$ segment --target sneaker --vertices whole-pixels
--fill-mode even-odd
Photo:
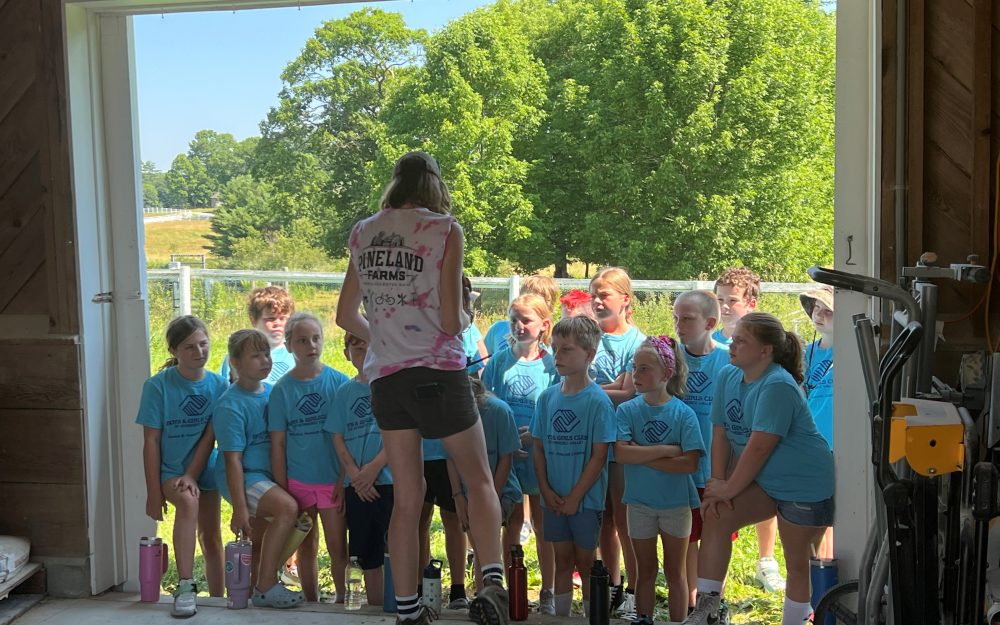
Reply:
[[[654,625],[653,619],[648,615],[639,615],[631,621],[631,625]]]
[[[402,619],[397,616],[396,625],[428,625],[433,621],[438,619],[438,614],[430,607],[420,604],[417,617],[413,619]]]
[[[469,609],[469,600],[465,597],[458,597],[458,598],[451,600],[447,607],[448,609],[453,610],[465,610]]]
[[[681,625],[717,625],[720,621],[720,608],[721,598],[719,593],[714,592],[710,593],[698,593],[696,605]]]
[[[539,594],[538,611],[540,614],[555,615],[554,596],[554,591],[551,589],[542,589]]]
[[[625,602],[624,583],[619,584],[611,587],[610,609],[611,615],[616,615],[621,605]]]
[[[501,583],[490,580],[485,582],[484,587],[470,604],[469,613],[470,620],[481,625],[507,625],[509,604],[509,596]]]
[[[780,573],[778,563],[774,558],[767,557],[761,559],[757,562],[755,579],[762,585],[765,591],[772,593],[785,590],[785,580]]]
[[[616,613],[618,617],[626,620],[633,621],[637,619],[634,591],[625,590],[623,593],[623,600]]]
[[[191,580],[181,580],[178,585],[171,614],[174,618],[188,618],[194,616],[197,611],[196,601],[197,589],[196,584]]]
[[[520,532],[519,539],[520,544],[525,544],[529,539],[532,531],[532,527],[530,521],[525,520],[523,524]]]
[[[298,574],[296,565],[286,565],[279,570],[279,578],[281,582],[287,586],[291,585],[294,586],[301,586],[301,582]]]

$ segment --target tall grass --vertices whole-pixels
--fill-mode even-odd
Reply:
[[[726,592],[735,623],[774,623],[780,620],[781,596],[766,593],[753,582],[757,556],[756,533],[748,527],[734,544]],[[247,293],[255,285],[245,282],[207,284],[196,279],[192,288],[192,312],[207,323],[214,345],[207,368],[218,371],[224,354],[227,337],[236,330],[250,325],[245,305]],[[353,376],[356,371],[343,355],[343,333],[334,322],[338,291],[328,287],[304,284],[291,284],[290,289],[298,310],[309,310],[318,316],[325,326],[324,363]],[[173,316],[173,299],[168,282],[150,281],[150,360],[154,371],[168,357],[163,335],[167,324]],[[647,334],[673,334],[672,294],[637,293],[633,322]],[[811,325],[794,294],[765,294],[760,298],[758,310],[770,312],[779,317],[788,328],[795,330],[807,340],[811,338]],[[495,289],[484,292],[477,324],[484,333],[495,320],[506,318],[506,289]],[[525,549],[531,597],[536,595],[540,582],[532,534]],[[431,548],[434,556],[446,562],[442,524],[436,513],[432,527]],[[665,581],[661,572],[657,586],[658,598],[656,621],[667,621]],[[329,556],[322,552],[319,559],[321,587],[332,593]],[[172,508],[160,528],[160,534],[170,542],[173,524]],[[232,511],[228,503],[222,502],[223,536],[231,536],[228,527]],[[204,564],[199,549],[196,554],[195,577],[204,581]],[[176,570],[171,568],[164,581],[164,588],[174,590],[177,581]],[[777,556],[783,568],[783,559],[779,543]]]

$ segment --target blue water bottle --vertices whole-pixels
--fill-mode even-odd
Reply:
[[[383,611],[386,613],[394,613],[398,610],[394,591],[394,587],[392,575],[390,555],[388,551],[388,541],[386,538],[386,550],[384,554],[383,575]]]
[[[811,599],[811,605],[815,608],[826,592],[839,583],[838,576],[837,563],[837,559],[822,559],[814,557],[810,559],[810,579],[812,588]],[[836,621],[834,615],[827,615],[824,623],[815,625],[835,625]]]

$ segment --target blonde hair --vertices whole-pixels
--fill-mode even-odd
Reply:
[[[632,287],[632,282],[628,274],[623,268],[617,267],[607,267],[597,272],[590,282],[590,287],[593,288],[594,284],[599,281],[607,283],[614,290],[621,294],[629,296],[629,302],[625,310],[627,319],[630,323],[633,310],[633,303],[635,296]]]
[[[520,295],[531,293],[539,295],[549,304],[550,308],[554,309],[559,302],[560,293],[558,284],[554,278],[540,274],[534,274],[523,279],[519,292]]]
[[[688,368],[684,356],[681,352],[681,344],[677,339],[670,337],[672,344],[670,348],[673,352],[674,360],[674,368],[672,377],[667,382],[667,392],[676,397],[682,397],[686,394],[687,384]],[[663,363],[662,357],[651,340],[647,338],[640,344],[635,353],[649,353],[655,356],[658,362]]]
[[[208,330],[203,321],[196,317],[191,315],[185,315],[174,319],[168,324],[165,335],[169,350],[175,350],[188,338],[196,331],[201,330],[208,338]],[[161,371],[178,365],[178,359],[171,355],[158,370]]]
[[[582,316],[562,318],[552,329],[552,335],[562,338],[569,338],[576,344],[584,349],[597,350],[603,334],[596,321],[588,317]]]
[[[746,267],[733,267],[724,271],[715,282],[714,289],[717,294],[719,286],[725,286],[741,288],[744,290],[743,295],[745,301],[749,302],[759,297],[760,293],[760,276]]]
[[[675,306],[683,301],[691,301],[697,308],[705,319],[714,318],[717,322],[721,315],[721,309],[717,297],[713,292],[705,290],[693,290],[680,293],[674,300]]]
[[[229,337],[228,344],[228,354],[231,361],[238,359],[249,350],[264,351],[271,352],[271,347],[268,338],[264,333],[256,329],[243,329],[235,332]]]
[[[294,302],[287,290],[281,287],[273,286],[254,288],[248,297],[247,310],[252,323],[256,324],[269,307],[274,314],[286,314],[291,315],[294,311]]]
[[[737,325],[744,327],[762,344],[772,346],[772,360],[784,368],[795,380],[798,384],[802,384],[804,380],[803,361],[803,352],[801,339],[794,332],[786,331],[778,318],[768,313],[753,312],[746,315],[739,321]]]
[[[544,344],[550,344],[552,333],[552,325],[551,320],[552,312],[546,301],[540,295],[533,293],[527,293],[519,296],[511,303],[508,310],[508,314],[516,307],[529,309],[544,321],[549,321],[549,326],[543,330],[538,339],[539,343]],[[513,342],[513,335],[511,339]]]
[[[404,155],[396,162],[391,179],[384,189],[379,202],[380,209],[398,208],[408,203],[425,208],[439,214],[449,214],[451,206],[450,194],[446,185],[441,176],[440,169],[435,159],[425,152],[413,151]]]
[[[345,332],[345,336],[344,340],[345,350],[356,344],[367,343],[365,340],[349,332]]]
[[[320,336],[324,337],[324,331],[323,326],[317,316],[309,312],[296,312],[287,321],[284,330],[284,337],[286,345],[290,347],[296,328],[303,323],[309,321],[314,322],[320,330]]]

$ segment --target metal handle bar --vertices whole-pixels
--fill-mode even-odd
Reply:
[[[873,297],[890,300],[906,311],[909,321],[916,321],[922,318],[916,301],[908,291],[892,283],[872,277],[816,266],[812,266],[806,271],[814,281],[840,288],[861,293]]]
[[[880,365],[880,390],[879,413],[875,420],[878,437],[873,442],[873,455],[878,454],[873,459],[877,469],[876,475],[880,488],[884,489],[898,479],[888,460],[889,453],[893,395],[891,390],[896,379],[909,359],[920,344],[923,333],[923,327],[918,321],[911,321],[892,342]]]

